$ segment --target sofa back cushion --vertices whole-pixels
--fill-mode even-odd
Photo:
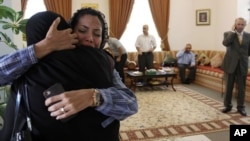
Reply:
[[[154,56],[154,60],[156,64],[157,63],[162,64],[167,54],[171,55],[172,57],[176,59],[176,55],[179,50],[174,50],[170,51],[155,51],[153,52]],[[202,53],[206,54],[206,56],[210,59],[216,55],[218,52],[222,57],[223,58],[225,53],[224,51],[208,50],[193,50],[192,49],[193,53],[198,54]],[[136,63],[136,65],[138,65],[137,56],[137,52],[128,52],[128,61],[135,61]]]
[[[223,58],[221,54],[219,53],[218,53],[210,59],[210,61],[211,67],[212,67],[216,68],[221,66],[223,61]]]
[[[202,53],[198,54],[197,53],[198,57],[197,59],[198,65],[204,65],[202,66],[209,65],[210,65],[210,59],[207,55],[207,53],[206,55],[203,51]]]

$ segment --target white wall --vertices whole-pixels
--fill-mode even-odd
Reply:
[[[171,1],[170,2],[170,15],[169,22],[170,20],[169,27],[169,31],[168,35],[170,47],[172,50],[176,50],[180,49],[184,47],[186,43],[191,43],[193,44],[193,48],[195,48],[195,44],[192,40],[193,35],[194,36],[195,20],[195,12],[193,6],[193,1],[181,0],[173,0]]]
[[[172,50],[180,49],[184,47],[187,42],[192,43],[194,49],[200,49],[225,50],[225,48],[222,44],[223,37],[223,33],[228,30],[230,30],[234,22],[235,18],[239,16],[247,18],[249,14],[246,7],[250,6],[245,3],[250,0],[229,0],[231,1],[225,0],[194,0],[190,1],[184,0],[171,0],[171,6],[170,10],[169,39],[170,45]],[[195,15],[195,11],[198,9],[211,9],[211,21],[210,25],[206,26],[196,26]]]
[[[196,49],[201,49],[214,50],[216,46],[215,45],[215,39],[217,38],[214,38],[216,33],[216,13],[215,15],[216,8],[215,6],[218,0],[201,0],[203,1],[197,0],[193,0],[193,10],[196,17],[196,10],[199,9],[210,9],[210,25],[204,26],[198,26],[197,27],[195,23],[194,26],[192,39],[191,39],[193,43],[193,48]],[[193,21],[196,22],[194,17]]]

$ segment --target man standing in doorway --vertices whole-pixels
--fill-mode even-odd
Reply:
[[[156,48],[156,42],[155,37],[149,34],[148,32],[149,28],[148,25],[143,25],[143,34],[139,35],[137,38],[135,45],[138,52],[138,60],[139,70],[140,72],[144,72],[145,70],[145,66],[148,69],[152,69],[153,67],[153,61],[154,59],[153,52]]]

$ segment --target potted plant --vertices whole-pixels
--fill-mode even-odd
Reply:
[[[11,29],[12,31],[12,33],[18,35],[21,31],[25,36],[25,27],[28,19],[23,19],[23,15],[24,15],[22,11],[17,11],[17,12],[13,9],[7,6],[1,5],[3,4],[3,0],[0,0],[0,25],[1,25],[3,30],[7,30]],[[8,46],[16,50],[18,49],[16,45],[15,45],[11,39],[6,33],[1,30],[0,33],[0,42],[2,42],[6,44]]]
[[[22,35],[25,35],[25,27],[28,19],[23,19],[23,12],[21,11],[16,12],[15,10],[7,6],[1,5],[3,4],[3,0],[0,0],[0,26],[2,26],[2,28],[0,31],[0,42],[2,42],[6,44],[8,46],[16,50],[18,50],[17,46],[16,46],[8,35],[3,31],[7,30],[11,30],[13,34],[18,35],[20,32],[24,34]],[[0,88],[3,92],[4,93],[0,93],[4,95],[5,96],[1,96],[2,98],[5,97],[4,99],[5,101],[1,103],[0,104],[0,119],[6,106],[6,100],[8,99],[9,89],[10,89],[9,85],[1,87]],[[1,128],[1,124],[0,122],[0,126]]]

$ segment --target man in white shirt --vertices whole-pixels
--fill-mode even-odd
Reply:
[[[153,67],[153,61],[154,59],[153,52],[156,48],[156,42],[155,37],[149,34],[148,31],[149,30],[148,25],[143,25],[143,34],[139,35],[137,38],[135,45],[138,52],[138,60],[139,70],[140,72],[144,72],[145,70],[145,66],[148,69],[152,69]]]

